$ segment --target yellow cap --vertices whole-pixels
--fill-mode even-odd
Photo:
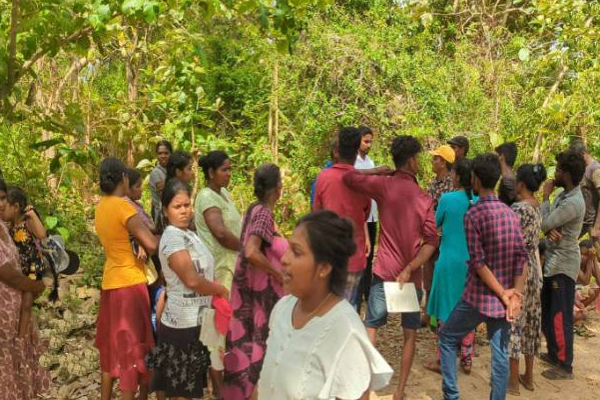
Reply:
[[[450,163],[454,163],[455,159],[455,153],[453,149],[448,145],[441,145],[441,146],[434,150],[428,152],[432,155],[442,157],[445,161]]]

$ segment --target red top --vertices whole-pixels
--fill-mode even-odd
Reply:
[[[348,266],[348,272],[354,273],[361,272],[366,266],[366,258],[365,249],[366,245],[365,230],[365,225],[366,221],[369,216],[371,201],[367,196],[351,189],[343,182],[343,176],[349,171],[354,170],[354,166],[346,164],[335,164],[330,168],[321,171],[317,177],[313,210],[327,209],[335,212],[341,216],[349,219],[353,222],[354,228],[354,238],[357,249],[353,256],[349,259]]]
[[[437,247],[439,243],[435,222],[432,198],[418,186],[416,179],[413,175],[399,170],[392,176],[381,176],[365,175],[353,170],[347,174],[343,180],[347,185],[373,199],[378,203],[380,226],[380,237],[379,246],[373,272],[384,281],[394,281],[407,265],[417,254],[422,244],[429,244]],[[412,272],[410,281],[418,288],[422,288],[422,268],[418,268]]]

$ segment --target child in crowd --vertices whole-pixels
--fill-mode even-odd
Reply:
[[[7,204],[2,218],[7,222],[10,228],[10,233],[15,244],[19,252],[19,260],[23,274],[29,278],[36,281],[41,281],[45,271],[42,256],[36,242],[47,237],[47,233],[42,222],[33,207],[28,204],[28,200],[25,193],[22,189],[13,186],[8,188],[6,196],[7,198]],[[18,332],[18,337],[25,337],[29,329],[33,304],[33,296],[31,292],[23,292]]]
[[[579,243],[581,254],[581,262],[580,269],[577,281],[577,285],[575,297],[574,318],[575,323],[582,321],[587,317],[587,307],[595,301],[596,301],[595,309],[599,309],[598,301],[600,292],[599,281],[600,283],[600,269],[598,265],[596,251],[591,240],[584,240]],[[592,284],[592,277],[595,279]]]
[[[135,169],[128,169],[127,173],[129,182],[129,189],[127,197],[129,201],[133,204],[145,224],[152,233],[156,234],[157,230],[152,218],[147,214],[139,202],[142,196],[142,181],[141,174]],[[153,328],[156,330],[157,322],[160,318],[165,303],[164,294],[165,296],[163,283],[165,279],[161,277],[161,271],[158,272],[159,277],[155,283],[149,285],[149,291],[151,303],[151,315]],[[137,257],[145,262],[150,262],[143,247],[138,244],[133,237],[131,237],[132,249]]]

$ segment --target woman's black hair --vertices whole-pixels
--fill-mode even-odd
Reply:
[[[7,190],[7,186],[4,180],[2,179],[0,179],[0,191],[2,191],[6,192]]]
[[[538,191],[542,183],[546,180],[547,176],[546,170],[543,164],[523,164],[518,168],[516,176],[518,182],[522,182],[529,191],[534,192]]]
[[[264,201],[269,192],[277,187],[281,181],[281,175],[280,168],[276,165],[269,162],[258,167],[254,174],[254,193],[259,201]]]
[[[198,164],[202,170],[206,180],[208,183],[209,177],[209,172],[211,169],[215,171],[223,165],[225,161],[229,159],[229,156],[224,151],[216,150],[217,151],[212,151],[207,154],[199,159]]]
[[[28,199],[26,193],[21,188],[14,186],[8,186],[6,192],[6,196],[8,203],[18,205],[19,211],[21,213],[23,213],[28,204]]]
[[[171,153],[168,160],[166,170],[167,168],[167,172],[166,181],[176,177],[176,171],[178,170],[183,171],[188,164],[192,161],[192,157],[189,153],[182,151],[176,151]]]
[[[135,186],[141,179],[141,173],[136,169],[130,168],[127,170],[127,174],[129,182],[129,187],[131,188]]]
[[[358,129],[360,133],[361,138],[367,135],[369,135],[373,136],[374,134],[371,128],[367,126],[362,125],[358,127]]]
[[[174,151],[170,142],[166,140],[160,140],[156,145],[155,150],[157,153],[160,147],[165,147],[168,149],[169,153],[172,153]]]
[[[307,233],[309,245],[314,257],[316,263],[325,263],[331,265],[331,272],[329,284],[330,291],[339,296],[343,296],[347,280],[348,269],[348,259],[356,252],[356,246],[354,241],[353,232],[354,228],[352,222],[345,218],[341,217],[333,211],[325,210],[320,210],[309,214],[301,218],[296,225],[298,227],[303,226]]]
[[[173,200],[178,193],[184,192],[191,196],[191,193],[189,187],[178,179],[174,178],[167,181],[163,190],[161,200],[162,207],[167,208]]]
[[[473,199],[473,196],[471,184],[472,166],[472,161],[466,158],[463,158],[456,161],[453,165],[453,169],[458,179],[459,184],[465,191],[470,203]]]
[[[127,168],[121,160],[113,157],[110,157],[105,159],[101,162],[99,170],[100,188],[104,194],[111,195],[115,191],[118,185],[122,182],[124,177],[127,172]]]

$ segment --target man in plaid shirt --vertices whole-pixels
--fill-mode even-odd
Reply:
[[[439,341],[443,379],[443,388],[444,400],[459,400],[456,367],[456,350],[462,338],[482,322],[486,323],[492,352],[491,393],[490,400],[504,400],[506,396],[509,371],[509,365],[507,348],[509,339],[510,322],[520,313],[520,300],[523,287],[523,271],[528,258],[524,243],[519,219],[510,208],[501,202],[495,194],[494,189],[500,177],[501,169],[498,157],[493,154],[483,154],[474,158],[472,181],[474,191],[479,197],[479,201],[469,209],[464,219],[468,250],[470,255],[468,276],[463,296],[442,328]]]

